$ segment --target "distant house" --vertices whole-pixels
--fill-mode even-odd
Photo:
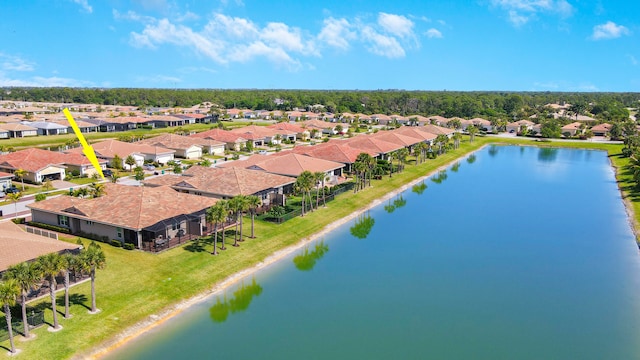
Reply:
[[[97,157],[110,162],[114,159],[116,155],[122,159],[124,169],[129,166],[124,163],[126,159],[130,154],[135,160],[137,166],[142,166],[145,161],[156,162],[161,164],[165,164],[169,161],[174,159],[175,150],[169,149],[163,147],[143,144],[129,143],[116,140],[107,140],[92,144]],[[82,153],[82,148],[76,148],[67,151],[67,153]]]
[[[9,137],[9,131],[3,128],[2,129],[2,124],[0,124],[0,139],[8,139]]]
[[[239,134],[231,132],[226,130],[218,129],[212,129],[210,130],[190,135],[190,137],[196,138],[207,139],[213,140],[225,143],[228,150],[233,151],[238,151],[245,146],[248,139],[243,137]]]
[[[518,121],[506,124],[506,131],[509,133],[519,133],[523,127],[527,129],[529,131],[533,130],[534,122],[527,120],[520,120]]]
[[[269,128],[283,132],[284,136],[288,139],[292,141],[296,141],[298,139],[306,140],[310,138],[310,131],[299,125],[295,123],[281,122],[283,123],[278,123],[267,126]]]
[[[231,132],[237,133],[244,138],[254,141],[255,145],[262,145],[266,143],[275,144],[281,143],[281,141],[286,139],[295,141],[297,132],[284,129],[280,129],[268,126],[258,126],[252,125],[231,130]]]
[[[141,124],[147,119],[138,117],[114,117],[112,118],[102,118],[86,119],[85,121],[89,123],[93,124],[97,126],[100,132],[111,132],[132,130],[137,128]]]
[[[352,166],[355,162],[360,154],[364,152],[374,157],[378,155],[376,152],[367,152],[351,147],[345,142],[336,140],[325,143],[321,143],[313,146],[299,146],[290,151],[299,154],[306,155],[311,157],[345,164],[345,170],[349,172],[352,171]]]
[[[494,130],[493,126],[490,121],[482,118],[474,118],[469,120],[470,124],[472,124],[478,128],[479,129],[488,132],[493,132]],[[466,129],[466,126],[463,127]]]
[[[65,154],[34,148],[29,148],[0,156],[0,170],[3,171],[13,173],[19,169],[25,170],[24,180],[34,183],[40,183],[48,179],[53,180],[61,180],[65,178],[67,168],[64,164]]]
[[[8,132],[10,138],[18,138],[34,136],[38,136],[38,129],[30,126],[25,125],[18,123],[7,123],[1,125],[2,129]]]
[[[173,134],[163,134],[158,136],[138,141],[133,144],[150,145],[175,150],[175,156],[178,157],[188,159],[197,159],[202,157],[203,153],[203,146],[199,144],[197,139],[191,137]]]
[[[583,124],[579,122],[573,122],[562,127],[561,130],[563,135],[575,136],[577,134],[582,134],[584,130],[583,129]]]
[[[341,141],[345,143],[349,146],[358,150],[362,152],[373,153],[378,154],[376,155],[383,159],[387,159],[390,153],[394,152],[400,149],[404,148],[404,146],[399,144],[392,143],[381,139],[372,137],[367,135],[360,135],[344,140],[335,140],[336,142]]]
[[[413,146],[417,144],[422,142],[422,139],[415,137],[410,136],[400,133],[393,131],[380,131],[376,133],[368,136],[398,145],[400,145],[410,150]]]
[[[78,251],[81,247],[80,245],[61,241],[56,239],[27,232],[11,221],[0,222],[0,276],[10,267],[26,261],[32,261],[43,255],[51,253],[61,253]]]
[[[33,122],[27,121],[23,121],[22,124],[36,128],[38,135],[46,136],[47,135],[52,135],[67,134],[67,127],[54,122],[40,121]]]
[[[596,125],[591,128],[591,130],[594,136],[598,136],[607,137],[610,135],[610,131],[612,127],[612,125],[608,123],[604,123],[602,124]]]
[[[105,237],[107,239],[133,244],[138,248],[149,250],[156,249],[160,246],[175,245],[191,236],[203,236],[206,231],[205,214],[207,209],[216,203],[216,199],[176,192],[168,187],[140,187],[107,183],[103,196],[96,198],[78,198],[65,195],[29,204],[33,221],[67,228],[74,234],[91,234]]]
[[[277,204],[283,205],[284,199],[283,195],[291,193],[295,179],[290,177],[236,167],[224,168],[212,168],[197,166],[192,166],[181,176],[174,175],[167,179],[166,175],[144,181],[144,186],[156,186],[167,185],[180,192],[223,199],[228,199],[240,195],[254,195],[260,197],[264,205]]]
[[[429,145],[432,145],[437,136],[437,135],[429,131],[427,125],[424,126],[416,127],[401,127],[391,131],[395,133],[401,134],[419,139],[423,142]]]
[[[319,120],[307,120],[303,122],[305,129],[310,131],[315,129],[324,134],[330,135],[334,135],[338,134],[337,128],[338,124],[323,121]],[[342,133],[346,133],[349,125],[345,124],[341,124],[342,129]]]

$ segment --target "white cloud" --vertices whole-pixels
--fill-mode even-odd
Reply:
[[[229,55],[236,61],[242,62],[246,62],[258,57],[263,57],[275,64],[280,66],[284,66],[291,71],[296,71],[300,69],[300,62],[294,59],[285,51],[281,48],[268,46],[263,41],[256,41],[247,45],[236,46]]]
[[[324,25],[318,37],[318,39],[333,47],[339,48],[345,50],[349,49],[349,41],[356,39],[356,33],[351,30],[352,26],[345,18],[337,19],[330,17],[324,20]]]
[[[164,75],[154,75],[152,76],[140,76],[136,77],[136,82],[143,83],[155,83],[153,84],[162,83],[175,83],[182,82],[182,79],[177,77]]]
[[[491,4],[506,11],[510,22],[517,27],[524,25],[538,14],[551,14],[558,15],[562,17],[567,17],[572,15],[574,11],[573,7],[567,0],[491,0]]]
[[[414,22],[404,16],[400,15],[391,14],[380,12],[378,16],[378,23],[384,30],[386,32],[402,38],[405,38],[414,36],[413,31]]]
[[[391,58],[399,58],[405,56],[405,51],[396,38],[391,36],[384,35],[377,32],[369,26],[365,26],[361,31],[361,35],[363,40],[368,43],[368,50],[375,54]]]
[[[291,29],[285,23],[270,23],[260,32],[260,38],[269,45],[276,47],[280,47],[286,50],[289,50],[297,52],[303,52],[309,43],[304,44],[299,29],[295,28]],[[314,52],[313,47],[309,51]]]
[[[434,28],[430,28],[425,34],[428,38],[441,38],[443,37],[442,33],[438,30]]]
[[[201,17],[200,16],[192,12],[188,11],[183,14],[179,14],[175,16],[176,21],[180,22],[189,21],[194,21],[199,19]]]
[[[205,31],[209,36],[215,36],[221,33],[229,36],[235,39],[248,39],[257,37],[259,33],[257,26],[248,19],[230,17],[219,13],[214,15],[213,19],[206,24]]]
[[[609,21],[604,24],[598,25],[593,28],[593,33],[591,37],[593,40],[597,40],[612,39],[618,38],[624,35],[629,35],[630,32],[625,26],[619,25],[611,21]]]
[[[0,70],[13,71],[34,71],[34,64],[30,62],[19,57],[0,53]]]
[[[84,81],[75,79],[58,77],[46,77],[36,76],[24,79],[20,79],[10,78],[2,72],[0,72],[0,87],[89,87],[93,86],[93,82]]]
[[[92,6],[89,5],[88,0],[71,0],[75,3],[79,5],[83,8],[83,10],[89,13],[92,13],[93,11],[93,10]]]

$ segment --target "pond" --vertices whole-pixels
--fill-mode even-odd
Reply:
[[[368,211],[313,244],[191,309],[108,356],[113,359],[219,358],[224,359],[379,359],[402,358],[466,359],[640,359],[640,343],[637,339],[640,322],[640,257],[606,153],[597,151],[490,145]]]

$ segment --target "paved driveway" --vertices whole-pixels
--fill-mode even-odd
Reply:
[[[76,187],[80,186],[79,185],[74,183],[61,180],[53,180],[51,183],[55,189],[66,189]]]

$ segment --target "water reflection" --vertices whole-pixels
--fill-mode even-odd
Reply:
[[[413,185],[412,190],[412,192],[417,193],[415,194],[421,195],[427,188],[427,186],[423,180],[420,184],[417,184]]]
[[[554,148],[540,147],[538,151],[538,160],[542,162],[555,162],[558,154],[558,148]]]
[[[245,311],[247,310],[254,297],[259,296],[262,292],[262,287],[258,284],[254,278],[251,283],[247,285],[243,283],[233,294],[231,299],[227,300],[226,295],[222,301],[219,297],[213,306],[209,310],[211,320],[217,323],[225,322],[230,314]]]
[[[350,229],[350,233],[355,237],[360,239],[364,239],[367,237],[375,223],[375,221],[368,212],[365,214],[361,214],[356,220],[354,225]]]
[[[402,194],[401,192],[393,202],[392,202],[390,198],[388,204],[384,206],[384,208],[387,213],[391,213],[395,211],[398,208],[400,208],[406,205],[406,199],[403,198]]]
[[[453,166],[452,164],[451,170],[454,172],[458,172],[459,169],[461,164],[458,162],[456,162]]]
[[[314,250],[310,252],[308,248],[305,248],[303,253],[293,258],[293,262],[297,269],[303,271],[308,271],[312,270],[318,260],[320,260],[329,249],[328,245],[321,241],[315,245]]]
[[[433,176],[431,177],[431,181],[438,184],[442,183],[443,181],[447,179],[448,175],[447,176],[446,170],[441,170],[438,174],[437,176]]]
[[[476,160],[476,155],[474,154],[472,154],[468,156],[466,160],[468,162],[466,163],[473,164]]]
[[[495,157],[498,153],[499,151],[499,147],[496,145],[491,145],[488,151],[488,153],[491,157]]]

